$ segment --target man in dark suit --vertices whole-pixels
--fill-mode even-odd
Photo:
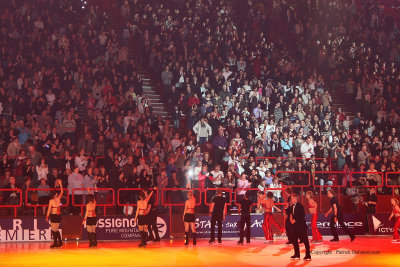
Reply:
[[[307,231],[307,226],[305,218],[305,212],[304,208],[302,204],[298,202],[299,197],[296,193],[291,196],[291,205],[290,218],[290,222],[293,226],[293,235],[294,233],[293,239],[294,255],[290,258],[294,260],[300,259],[300,253],[298,240],[304,243],[306,250],[306,254],[303,260],[311,260],[310,248]]]

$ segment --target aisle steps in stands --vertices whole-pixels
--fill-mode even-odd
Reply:
[[[168,113],[162,100],[160,96],[155,89],[154,84],[151,79],[151,75],[142,67],[140,61],[137,57],[134,46],[131,42],[128,48],[128,58],[129,60],[133,59],[137,67],[143,81],[143,89],[144,95],[148,97],[154,114],[158,116],[162,116],[164,118],[168,118]],[[104,0],[99,2],[100,6],[103,11],[107,12],[109,21],[108,22],[109,27],[117,32],[122,41],[122,34],[125,22],[124,18],[120,15],[120,9],[114,0],[112,1]]]
[[[354,118],[356,113],[355,110],[355,105],[348,100],[346,99],[344,91],[344,86],[339,86],[336,92],[332,92],[331,94],[333,111],[336,112],[339,107],[343,110],[345,114],[350,117],[351,122]]]
[[[147,75],[148,74],[144,71],[140,71],[139,69],[139,72],[142,78],[143,82],[143,89],[144,95],[148,97],[150,101],[150,105],[152,108],[154,114],[158,116],[162,116],[164,118],[168,117],[168,113],[162,100],[161,101],[161,96],[156,92],[151,80]]]
[[[152,79],[152,75],[142,66],[141,62],[135,52],[136,48],[132,45],[129,45],[128,59],[131,60],[131,58],[135,62],[138,72],[142,78],[143,84],[142,89],[143,87],[143,93],[150,101],[150,105],[154,114],[157,116],[160,116],[164,118],[169,118],[169,114],[166,108],[165,103],[162,99],[161,95],[157,92],[156,88]]]

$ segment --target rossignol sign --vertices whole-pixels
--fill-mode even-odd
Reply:
[[[133,216],[127,217],[99,217],[97,221],[97,226],[96,231],[98,240],[121,240],[140,239],[140,234]],[[169,238],[169,216],[158,216],[156,225],[160,238]],[[87,239],[87,234],[86,229],[83,229],[82,234],[83,239]]]

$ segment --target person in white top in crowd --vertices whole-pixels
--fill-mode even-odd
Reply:
[[[400,143],[398,139],[398,137],[394,137],[393,144],[393,152],[399,152],[400,150]]]
[[[229,68],[227,65],[222,73],[223,78],[224,76],[225,81],[227,81],[229,77],[232,73]]]
[[[88,158],[85,154],[85,151],[86,150],[82,149],[79,154],[75,157],[75,166],[77,166],[81,172],[86,170],[86,168],[88,164]]]
[[[36,165],[36,171],[38,176],[38,180],[39,182],[42,178],[43,179],[47,181],[47,176],[49,171],[48,170],[48,166],[45,162],[45,160],[46,159],[42,158],[40,163],[37,167]]]
[[[224,173],[221,171],[221,167],[218,163],[215,167],[215,168],[211,173],[213,176],[213,184],[217,187],[221,187],[222,181],[224,177]]]
[[[205,117],[203,117],[194,125],[193,130],[194,132],[197,136],[197,141],[199,146],[204,143],[207,142],[212,135],[212,129],[211,127],[206,120]]]
[[[260,165],[257,168],[258,171],[260,176],[263,177],[265,177],[267,170],[268,170],[264,163],[264,161],[260,161]]]
[[[307,140],[301,145],[301,152],[306,158],[310,158],[311,156],[315,154],[314,151],[314,145],[312,143],[312,138],[313,137],[309,136],[305,139]]]
[[[275,202],[283,203],[284,199],[283,201],[282,194],[282,190],[270,190],[273,194],[274,196]],[[273,180],[272,184],[269,185],[269,188],[271,189],[278,188],[282,188],[282,184],[280,182],[278,177],[275,177]]]

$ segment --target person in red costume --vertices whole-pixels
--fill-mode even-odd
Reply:
[[[283,236],[285,233],[285,228],[279,225],[275,222],[273,217],[272,210],[274,207],[278,212],[282,212],[281,210],[274,205],[273,194],[272,192],[267,192],[267,198],[265,198],[265,194],[264,192],[260,192],[260,194],[257,205],[259,209],[263,208],[264,212],[264,221],[262,226],[263,228],[266,240],[272,243],[273,241],[272,224],[275,225],[282,234]]]
[[[393,239],[392,243],[400,243],[399,231],[400,227],[400,213],[399,200],[395,198],[391,198],[391,203],[393,207],[393,210],[389,218],[389,222],[393,217],[395,217],[395,221]]]
[[[306,199],[308,200],[309,210],[309,211],[312,216],[311,222],[312,234],[313,238],[312,238],[311,242],[318,243],[322,243],[323,241],[323,239],[319,231],[318,232],[317,223],[318,217],[317,208],[317,204],[313,198],[313,192],[311,191],[307,191],[306,194]]]

